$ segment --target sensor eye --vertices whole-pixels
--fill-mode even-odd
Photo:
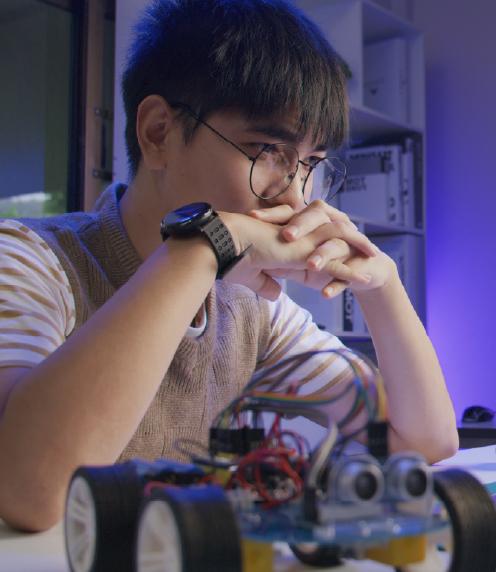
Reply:
[[[430,489],[432,479],[426,462],[421,458],[415,455],[409,456],[402,455],[390,458],[385,468],[386,476],[386,484],[387,496],[393,500],[404,501],[419,499],[425,496]]]
[[[367,502],[376,502],[382,497],[384,489],[384,479],[382,471],[377,462],[371,457],[358,458],[360,459],[355,458],[346,460],[340,463],[331,470],[329,488],[332,496],[339,502],[350,502],[354,503]]]

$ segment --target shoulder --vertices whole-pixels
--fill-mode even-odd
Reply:
[[[3,258],[8,257],[14,258],[20,263],[30,264],[37,261],[61,271],[62,270],[56,256],[44,238],[29,226],[22,220],[10,219],[2,219],[0,222],[0,254]]]
[[[3,270],[2,275],[2,280],[9,280],[14,276],[34,283],[42,281],[48,287],[54,291],[62,290],[71,296],[71,288],[66,274],[57,256],[45,239],[22,221],[11,219],[1,219],[0,224],[0,259]]]
[[[0,220],[0,291],[2,295],[2,306],[0,336],[0,365],[14,365],[35,364],[55,350],[72,331],[75,323],[74,299],[69,281],[56,256],[44,240],[38,234],[18,220]]]

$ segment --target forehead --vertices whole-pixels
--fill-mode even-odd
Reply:
[[[258,135],[264,135],[281,142],[292,144],[295,146],[307,146],[318,151],[324,151],[328,149],[327,141],[315,134],[316,129],[312,128],[304,129],[299,119],[299,115],[295,113],[275,114],[256,117],[247,115],[240,112],[233,111],[228,113],[239,129],[249,134]]]

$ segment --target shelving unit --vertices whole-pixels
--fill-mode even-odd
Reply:
[[[350,146],[361,145],[372,139],[376,140],[398,138],[412,133],[421,136],[425,147],[425,84],[423,35],[412,24],[369,0],[293,0],[294,4],[304,11],[320,28],[331,44],[349,66],[352,76],[348,82],[348,90],[350,102]],[[371,43],[399,37],[406,40],[407,60],[407,121],[399,121],[392,115],[375,110],[365,105],[364,88],[364,76],[365,68],[364,47]],[[421,291],[425,298],[425,235],[424,228],[382,223],[349,213],[361,231],[372,237],[376,235],[413,235],[419,238],[420,251],[416,270]],[[345,339],[352,347],[355,340],[361,347],[369,335],[362,332],[356,334],[340,331],[332,332]],[[414,190],[422,196],[421,204],[425,206],[425,168],[423,175],[424,187]],[[416,309],[425,323],[425,305],[422,301]],[[288,293],[299,302],[297,288],[288,285]],[[319,312],[325,312],[331,302],[321,298],[322,310],[318,304]],[[316,303],[312,302],[314,317],[318,323],[320,317],[315,315]],[[301,295],[302,300],[308,300],[308,293]]]

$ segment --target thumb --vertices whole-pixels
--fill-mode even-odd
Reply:
[[[269,300],[274,301],[278,298],[281,292],[281,287],[279,283],[274,279],[264,272],[260,272],[254,276],[250,283],[246,285],[251,289],[257,294]]]
[[[286,204],[282,204],[277,206],[261,209],[254,209],[249,211],[248,215],[259,220],[275,224],[286,224],[296,213],[292,207]]]

